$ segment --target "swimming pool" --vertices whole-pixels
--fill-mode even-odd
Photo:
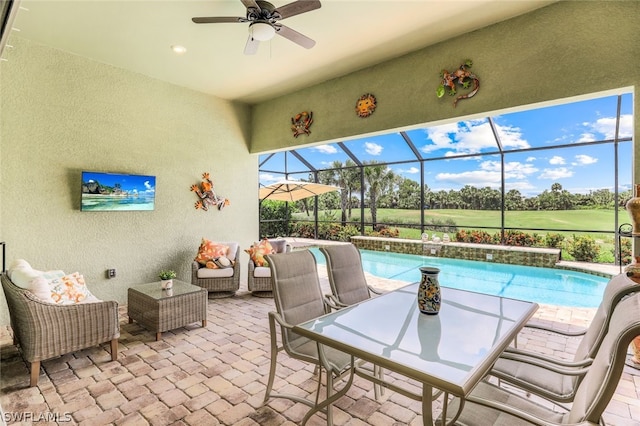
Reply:
[[[609,279],[589,274],[566,270],[464,260],[365,250],[361,250],[364,271],[379,277],[404,281],[409,283],[419,281],[420,275],[419,267],[428,266],[440,268],[439,283],[444,286],[463,289],[545,304],[575,307],[597,307],[601,301],[604,289]],[[325,265],[324,255],[316,248],[311,248],[318,264]]]

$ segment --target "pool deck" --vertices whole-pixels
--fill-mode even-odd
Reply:
[[[96,426],[101,425],[175,425],[292,426],[299,423],[307,410],[306,406],[286,400],[272,400],[266,406],[262,405],[269,366],[269,333],[267,313],[274,310],[273,299],[251,297],[244,283],[235,297],[224,299],[208,299],[207,327],[198,323],[163,333],[161,341],[136,323],[129,324],[125,305],[120,306],[120,349],[118,361],[111,361],[106,344],[43,362],[38,387],[29,388],[29,369],[12,342],[8,327],[0,327],[0,404],[6,415],[13,416],[60,415],[61,424]],[[335,426],[394,425],[422,425],[421,404],[389,390],[380,400],[375,400],[372,383],[356,377],[350,391],[335,404],[334,419]],[[609,426],[640,426],[640,370],[627,366],[624,370],[615,394],[603,415]],[[290,359],[281,353],[275,388],[304,397],[314,396],[316,378],[312,366]],[[520,347],[570,359],[577,346],[576,339],[560,339],[546,332],[523,330],[518,341]],[[584,327],[589,324],[595,312],[594,308],[571,308],[542,305],[535,315],[536,319],[564,328]],[[366,275],[369,283],[380,290],[391,290],[407,284],[403,282]],[[318,272],[323,292],[329,292],[327,270],[321,267]],[[416,384],[401,376],[389,374],[389,378],[410,387]],[[307,423],[311,426],[326,425],[323,415],[316,415]],[[57,424],[53,422],[8,421],[9,424]],[[436,401],[435,414],[441,410],[441,401]]]

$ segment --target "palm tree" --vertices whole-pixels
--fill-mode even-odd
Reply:
[[[354,192],[361,190],[361,169],[351,160],[347,160],[345,163],[345,167],[347,167],[345,170],[346,177],[345,182],[348,194],[348,217],[350,220],[352,213],[352,202],[351,202]]]
[[[347,188],[348,174],[348,170],[345,169],[341,161],[334,161],[331,165],[332,169],[327,171],[325,183],[335,185],[341,188],[340,191],[340,197],[341,219],[342,226],[346,226],[347,218],[347,208],[349,203],[350,195]]]
[[[368,165],[364,168],[364,174],[366,182],[368,186],[372,224],[372,228],[375,229],[377,224],[377,205],[378,199],[392,183],[394,174],[386,165],[379,164],[375,161],[365,163]]]

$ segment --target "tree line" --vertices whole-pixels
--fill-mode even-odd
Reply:
[[[350,160],[344,162],[334,161],[329,169],[318,172],[318,182],[338,186],[341,190],[320,197],[318,209],[339,209],[341,213],[341,220],[344,224],[351,217],[352,209],[359,209],[361,205],[360,195],[364,183],[364,207],[370,209],[373,224],[377,223],[377,208],[412,209],[460,209],[483,210],[501,210],[503,206],[502,194],[500,190],[489,187],[476,187],[468,184],[459,190],[431,190],[428,185],[424,184],[424,201],[421,206],[420,183],[395,173],[386,165],[375,161],[365,162],[363,169]],[[512,211],[537,210],[610,209],[615,208],[616,200],[615,193],[607,189],[590,190],[588,194],[572,193],[563,188],[561,184],[556,182],[539,194],[528,198],[515,188],[504,193],[504,210]],[[624,204],[631,196],[631,190],[618,193],[618,205],[624,208]],[[313,198],[300,200],[300,207],[308,213],[313,205]]]

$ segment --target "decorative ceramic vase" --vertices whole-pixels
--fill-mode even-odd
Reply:
[[[438,280],[438,276],[440,269],[432,267],[421,267],[420,270],[422,275],[418,290],[417,302],[420,312],[431,315],[439,313],[441,302],[441,294],[440,285]]]
[[[167,279],[169,280],[161,280],[161,285],[163,290],[171,289],[173,285],[173,280],[171,279]]]
[[[634,187],[635,191],[634,196],[628,200],[625,206],[626,209],[632,222],[633,229],[631,234],[635,236],[640,236],[640,184],[635,184]]]

